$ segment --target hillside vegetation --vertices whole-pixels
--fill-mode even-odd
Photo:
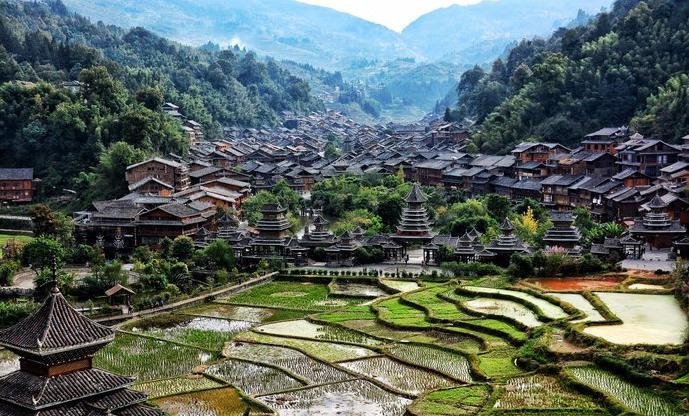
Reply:
[[[643,134],[664,139],[674,143],[689,132],[689,119],[686,112],[689,81],[686,74],[689,69],[689,2],[673,0],[618,0],[610,13],[601,13],[586,26],[558,30],[550,39],[523,41],[510,51],[506,59],[496,61],[488,73],[477,67],[464,73],[458,86],[459,102],[455,117],[475,117],[481,124],[483,132],[474,139],[478,150],[485,152],[506,152],[523,139],[554,141],[570,145],[576,144],[584,135],[605,126],[631,125]]]

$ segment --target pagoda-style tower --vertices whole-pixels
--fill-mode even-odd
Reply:
[[[95,323],[71,307],[57,288],[53,288],[43,305],[33,314],[10,328],[0,331],[0,345],[20,356],[20,369],[0,378],[0,416],[93,416],[97,415],[144,416],[163,416],[162,412],[145,405],[146,395],[127,389],[133,384],[134,379],[117,375],[91,367],[94,354],[114,339],[114,330]]]
[[[229,240],[236,234],[239,223],[237,219],[225,213],[218,221],[218,227],[217,238],[225,240]]]
[[[672,220],[667,212],[668,204],[660,197],[657,195],[646,205],[650,211],[642,218],[635,219],[634,225],[630,227],[630,232],[633,237],[643,240],[653,249],[664,249],[672,247],[674,241],[681,239],[686,232],[686,230],[681,224],[679,220]]]
[[[325,249],[328,264],[331,266],[353,266],[354,262],[354,253],[361,246],[361,242],[354,237],[350,231],[346,231],[339,239],[337,243]]]
[[[548,230],[543,238],[546,248],[551,250],[558,249],[563,249],[567,251],[567,254],[576,256],[581,254],[580,242],[581,240],[581,235],[577,228],[573,225],[574,219],[572,212],[559,212],[553,211],[550,215],[553,226]]]
[[[528,247],[514,235],[515,228],[509,219],[506,217],[500,227],[501,234],[485,248],[489,251],[495,253],[494,262],[500,265],[505,266],[509,265],[510,259],[513,253],[528,253],[529,251]]]
[[[302,246],[313,248],[318,247],[328,247],[334,243],[334,238],[332,233],[328,229],[328,221],[320,214],[316,214],[312,222],[314,229],[310,231],[308,226],[301,241]]]
[[[287,218],[287,208],[283,208],[280,204],[266,204],[261,208],[262,217],[257,223],[255,227],[259,234],[258,239],[268,241],[284,240],[289,237],[290,222]]]
[[[431,241],[436,234],[432,230],[430,221],[424,205],[427,200],[418,183],[415,183],[409,193],[405,198],[407,206],[402,212],[402,216],[399,222],[395,239],[406,243],[427,243]]]

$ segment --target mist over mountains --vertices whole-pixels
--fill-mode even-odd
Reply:
[[[501,52],[510,42],[535,35],[548,35],[555,28],[575,18],[579,8],[591,14],[610,4],[611,0],[488,0],[472,6],[454,6],[434,11],[419,18],[400,33],[351,15],[327,8],[309,5],[292,0],[248,0],[236,1],[214,0],[65,0],[65,4],[72,10],[96,20],[125,27],[142,26],[168,38],[192,45],[199,45],[210,41],[225,46],[236,44],[277,59],[286,59],[310,64],[330,70],[341,70],[357,60],[385,60],[397,58],[414,58],[418,61],[447,61],[460,64],[483,62],[493,59],[497,50]]]

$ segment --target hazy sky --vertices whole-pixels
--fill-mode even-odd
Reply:
[[[341,11],[384,25],[396,31],[400,31],[410,23],[420,16],[436,9],[449,6],[455,4],[462,4],[462,5],[479,3],[484,0],[297,0],[304,3],[329,7]]]

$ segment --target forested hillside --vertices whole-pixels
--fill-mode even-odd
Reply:
[[[187,47],[168,41],[140,28],[127,31],[113,26],[95,25],[85,18],[69,14],[62,2],[39,3],[0,1],[0,163],[4,166],[30,166],[36,168],[36,175],[44,180],[43,188],[49,193],[72,187],[95,190],[95,197],[109,196],[108,178],[121,178],[123,165],[154,153],[184,153],[185,145],[175,121],[159,111],[164,100],[177,103],[184,114],[202,123],[211,136],[219,134],[221,125],[240,125],[253,126],[276,123],[279,112],[285,110],[305,111],[322,108],[311,96],[308,84],[290,74],[271,61],[263,63],[252,53],[238,50],[213,52]],[[68,80],[79,80],[85,84],[79,92],[71,92],[59,85]]]
[[[570,145],[578,143],[582,136],[603,126],[631,125],[645,135],[658,137],[675,143],[689,131],[688,103],[689,75],[689,2],[677,0],[618,0],[610,12],[600,14],[586,26],[559,30],[548,40],[523,41],[510,51],[506,59],[496,61],[488,73],[477,67],[464,73],[458,86],[459,102],[454,117],[475,117],[481,124],[481,132],[475,139],[476,149],[485,152],[507,152],[516,143],[528,138],[558,142]]]

